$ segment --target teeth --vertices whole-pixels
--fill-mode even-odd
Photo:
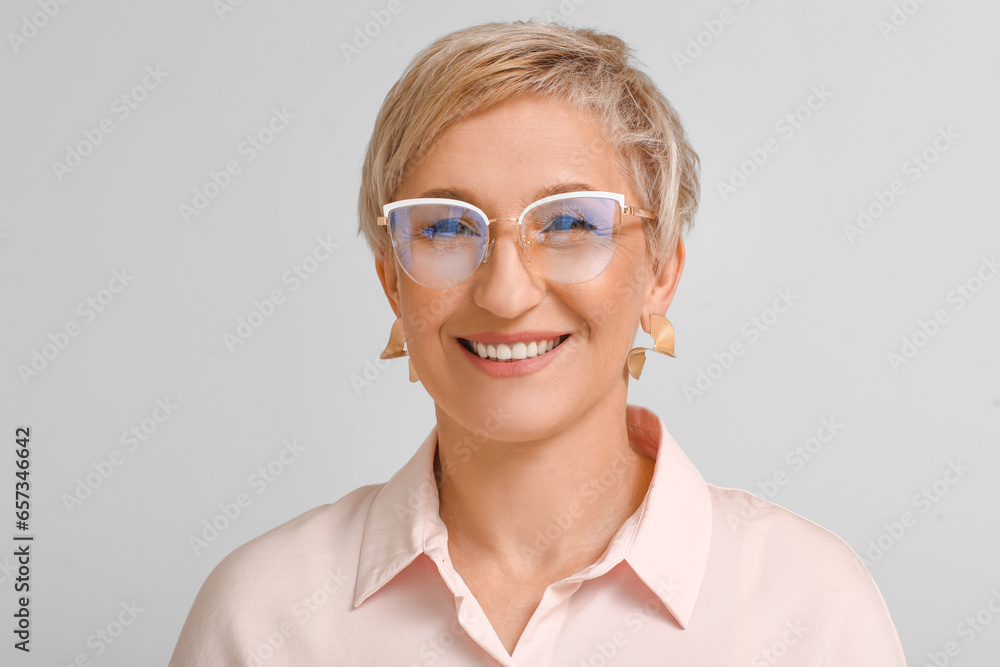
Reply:
[[[496,361],[505,361],[518,360],[540,356],[552,350],[563,338],[556,338],[547,340],[531,341],[527,343],[519,342],[510,345],[502,343],[488,345],[473,341],[469,341],[472,348],[482,358],[486,358]]]

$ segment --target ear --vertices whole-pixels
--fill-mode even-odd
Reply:
[[[665,315],[671,303],[684,266],[685,256],[685,247],[682,240],[678,239],[677,244],[672,254],[658,265],[654,273],[651,287],[646,297],[641,318],[641,326],[646,333],[650,333],[650,314],[656,314]]]
[[[398,275],[395,257],[391,249],[385,253],[383,260],[376,258],[375,265],[384,291],[397,318],[401,316],[400,306]]]

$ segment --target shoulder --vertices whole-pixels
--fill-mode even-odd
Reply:
[[[317,600],[339,606],[352,599],[362,538],[369,507],[384,484],[359,487],[333,503],[314,508],[240,546],[218,563],[205,580],[191,608],[171,660],[170,666],[241,664],[242,654],[234,651],[234,647],[249,647],[290,621],[306,622]]]
[[[862,589],[873,583],[863,562],[847,542],[828,529],[775,503],[744,490],[727,488],[707,484],[713,510],[712,551],[720,559],[741,555],[739,567],[748,569],[748,575],[758,577],[777,572],[786,580],[796,579],[796,586],[825,585],[832,574],[838,575],[838,584],[852,584]]]
[[[832,531],[782,506],[741,489],[735,489],[706,484],[712,501],[713,513],[713,537],[750,545],[759,544],[774,550],[770,555],[784,564],[786,556],[799,555],[795,560],[800,560],[803,550],[812,556],[851,564],[864,570],[864,565],[850,546]]]
[[[763,617],[796,619],[815,642],[828,648],[829,655],[842,657],[842,664],[854,664],[864,652],[882,658],[884,663],[861,661],[855,664],[902,664],[902,648],[887,605],[865,564],[848,543],[828,529],[779,505],[743,490],[726,488],[707,484],[714,511],[709,566],[726,588],[736,591],[742,605]]]
[[[207,583],[242,585],[249,579],[256,581],[286,578],[319,565],[356,566],[364,527],[369,507],[383,484],[359,487],[333,503],[317,507],[302,514],[245,543],[225,557],[210,574]]]

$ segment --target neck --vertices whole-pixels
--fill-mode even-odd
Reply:
[[[489,562],[513,576],[550,572],[563,578],[597,561],[625,520],[638,508],[647,492],[655,462],[632,451],[627,435],[625,393],[623,389],[618,396],[607,396],[550,437],[527,441],[481,440],[471,453],[466,445],[472,434],[437,407],[438,437],[436,464],[439,485],[440,515],[447,528],[452,555]]]

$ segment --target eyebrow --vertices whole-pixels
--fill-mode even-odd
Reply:
[[[482,205],[474,193],[460,188],[435,188],[419,194],[416,198],[438,198],[455,199],[472,204],[482,209]],[[597,191],[599,189],[583,182],[566,182],[550,185],[539,190],[532,201],[537,201],[546,197],[567,192],[588,191]]]

